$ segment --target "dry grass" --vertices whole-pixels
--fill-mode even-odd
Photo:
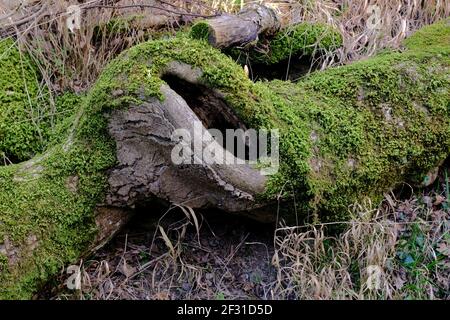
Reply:
[[[384,205],[381,209],[375,210],[359,206],[355,212],[359,215],[351,222],[343,233],[334,237],[326,236],[323,225],[291,228],[281,228],[277,231],[275,239],[275,251],[273,262],[278,272],[277,280],[273,297],[285,299],[424,299],[449,298],[449,257],[447,252],[449,244],[449,213],[424,207],[417,198],[404,201],[385,200],[392,205]],[[369,220],[366,215],[374,215]]]
[[[64,289],[67,275],[63,272],[58,282],[59,286],[58,290],[47,293],[47,297],[62,299],[154,299],[158,300],[175,299],[240,299],[270,297],[268,282],[275,274],[270,263],[270,233],[267,229],[258,225],[253,228],[243,221],[225,221],[218,216],[211,218],[210,225],[198,214],[192,215],[192,211],[185,215],[186,211],[172,208],[158,221],[142,217],[115,239],[109,247],[103,249],[91,260],[82,262],[80,266],[81,282],[81,289],[76,292]]]
[[[425,25],[431,24],[450,15],[450,5],[449,1],[432,0],[304,0],[202,0],[206,3],[210,3],[215,11],[235,13],[239,11],[244,4],[257,3],[264,3],[274,8],[291,23],[298,23],[303,21],[322,22],[332,25],[338,29],[343,36],[344,46],[338,50],[321,55],[315,63],[320,64],[321,69],[350,62],[374,55],[379,50],[387,48],[397,48],[405,38],[418,29]]]
[[[105,64],[123,50],[137,43],[150,38],[161,28],[168,31],[177,29],[181,26],[190,23],[199,16],[206,16],[225,12],[234,13],[240,10],[244,4],[262,2],[275,8],[293,23],[304,21],[320,21],[333,25],[340,30],[344,37],[344,45],[341,49],[321,55],[316,63],[323,68],[356,60],[372,55],[382,48],[397,47],[402,40],[413,31],[424,25],[429,24],[450,14],[450,3],[439,0],[312,0],[278,0],[256,1],[234,0],[180,0],[174,1],[152,0],[88,0],[80,4],[82,11],[81,29],[71,32],[67,27],[67,8],[73,1],[55,0],[28,1],[31,5],[25,9],[13,1],[1,0],[0,27],[8,36],[14,36],[23,48],[33,56],[41,71],[48,86],[56,93],[68,89],[78,92],[87,89],[98,76]],[[142,3],[149,7],[138,7]],[[119,25],[113,25],[120,19]]]
[[[92,259],[81,264],[82,283],[80,291],[71,291],[64,288],[67,276],[64,272],[57,281],[59,288],[48,292],[45,297],[60,299],[450,299],[450,213],[449,181],[446,168],[440,178],[431,189],[404,199],[396,199],[393,193],[386,195],[384,202],[376,209],[371,203],[351,207],[354,216],[352,221],[321,225],[307,225],[295,227],[280,226],[274,230],[273,226],[265,226],[231,217],[207,216],[210,223],[201,215],[186,208],[171,208],[159,221],[140,219],[117,237],[109,247],[103,249]],[[330,227],[340,227],[340,232],[330,232]]]
[[[123,50],[145,39],[144,31],[147,26],[143,23],[140,29],[133,28],[132,23],[128,23],[113,25],[118,17],[132,20],[134,15],[142,14],[138,12],[132,13],[130,11],[118,12],[109,8],[95,7],[106,2],[95,0],[85,1],[81,6],[83,14],[80,28],[72,31],[67,28],[67,9],[71,2],[62,0],[47,0],[36,4],[36,9],[32,10],[40,13],[26,24],[16,28],[10,35],[15,37],[20,46],[33,57],[48,85],[55,92],[60,92],[68,89],[78,92],[83,91],[89,87],[106,64],[110,60]],[[39,8],[45,8],[41,12]],[[125,3],[132,3],[132,0]]]
[[[381,49],[398,47],[403,39],[418,29],[450,15],[450,3],[446,1],[434,0],[366,0],[361,1],[349,0],[322,0],[318,1],[304,0],[291,0],[295,3],[293,20],[298,21],[319,21],[333,25],[342,33],[344,40],[344,46],[336,52],[329,53],[323,60],[323,68],[333,65],[346,63],[373,55]]]

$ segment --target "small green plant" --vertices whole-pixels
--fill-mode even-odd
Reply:
[[[225,300],[225,296],[223,292],[218,292],[216,295],[216,300]]]

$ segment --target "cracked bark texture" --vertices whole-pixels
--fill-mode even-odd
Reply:
[[[171,153],[177,142],[173,140],[172,135],[175,129],[187,129],[193,138],[196,134],[193,124],[202,122],[188,105],[185,100],[167,85],[162,85],[161,90],[165,97],[163,103],[155,98],[137,106],[132,106],[126,110],[115,110],[109,116],[109,132],[116,142],[118,164],[110,173],[108,181],[110,186],[106,199],[106,205],[118,207],[134,207],[137,203],[145,201],[149,198],[154,197],[174,203],[187,205],[193,208],[201,208],[214,207],[230,212],[236,212],[254,209],[257,205],[254,200],[254,195],[263,191],[266,178],[246,164],[242,165],[199,164],[175,165],[171,159]],[[206,128],[202,127],[202,134],[207,135]],[[204,141],[202,147],[202,151],[208,144]],[[201,158],[201,154],[192,156]]]

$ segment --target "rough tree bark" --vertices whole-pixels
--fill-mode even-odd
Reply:
[[[241,47],[257,41],[261,34],[272,35],[276,33],[281,29],[283,20],[279,14],[274,10],[268,7],[261,5],[253,4],[246,7],[236,15],[225,14],[196,23],[191,30],[191,35],[195,38],[208,40],[209,44],[217,48]]]
[[[261,220],[276,219],[276,210],[269,209],[281,199],[285,204],[281,213],[287,220],[299,215],[326,221],[349,218],[347,207],[368,197],[377,202],[384,192],[409,179],[420,179],[447,157],[450,146],[449,84],[450,28],[448,20],[420,31],[406,42],[404,51],[387,53],[351,65],[314,74],[298,83],[278,81],[253,83],[248,79],[240,66],[204,42],[182,37],[145,43],[126,51],[107,67],[82,104],[77,114],[63,125],[60,131],[64,132],[46,152],[26,162],[0,167],[0,298],[28,298],[45,281],[65,264],[75,261],[108,240],[130,217],[129,211],[153,198],[197,208],[219,208],[225,211],[250,215]],[[280,129],[280,171],[272,176],[262,176],[258,168],[246,164],[229,166],[219,164],[175,165],[169,156],[178,142],[171,137],[175,129],[182,128],[196,135],[193,125],[197,120],[203,123],[202,131],[215,127]],[[294,209],[290,206],[295,193]]]

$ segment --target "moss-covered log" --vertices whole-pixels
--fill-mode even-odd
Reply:
[[[376,202],[387,191],[404,181],[418,180],[448,156],[450,142],[450,45],[450,25],[445,21],[423,29],[407,40],[402,51],[380,53],[377,57],[349,65],[313,74],[298,83],[277,81],[252,83],[233,60],[203,42],[182,37],[144,43],[124,52],[108,66],[74,115],[62,123],[52,146],[29,161],[0,168],[0,298],[27,298],[47,279],[65,264],[73,262],[106,240],[127,220],[129,209],[153,197],[189,205],[195,208],[211,206],[234,212],[243,212],[259,217],[277,214],[266,209],[281,196],[287,203],[295,192],[296,210],[284,212],[286,218],[294,215],[313,216],[322,221],[349,219],[348,206],[367,197]],[[170,162],[169,156],[175,142],[168,138],[175,128],[191,128],[193,121],[203,117],[204,123],[218,115],[235,127],[280,129],[281,168],[275,176],[263,177],[251,166],[231,167],[216,165],[178,166]],[[191,90],[177,90],[188,86]]]
[[[303,22],[291,25],[288,20],[282,17],[287,15],[281,11],[261,5],[254,4],[245,7],[238,15],[224,15],[200,21],[193,25],[189,33],[192,38],[205,40],[214,47],[219,48],[236,58],[242,58],[241,52],[245,52],[245,62],[259,63],[268,65],[275,64],[294,56],[298,55],[311,56],[342,47],[343,41],[341,34],[331,26],[323,23]]]

